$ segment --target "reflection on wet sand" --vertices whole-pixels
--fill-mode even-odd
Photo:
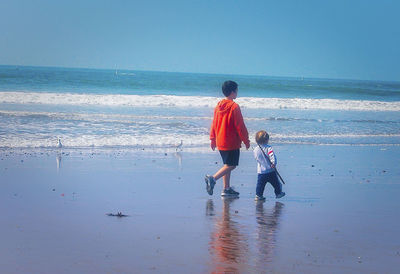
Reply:
[[[60,153],[57,153],[56,159],[57,167],[57,171],[58,173],[61,167],[61,162],[62,158]]]
[[[215,229],[211,236],[210,247],[210,254],[213,259],[212,273],[236,273],[244,271],[246,267],[247,261],[246,255],[248,254],[248,248],[247,241],[240,229],[240,224],[236,221],[237,217],[234,213],[230,212],[230,206],[236,200],[233,198],[223,198],[222,211],[221,216],[215,216]],[[214,208],[212,200],[207,200],[206,215],[209,216],[214,216]]]
[[[226,198],[222,200],[222,207],[221,214],[215,212],[214,201],[210,198],[206,204],[206,214],[213,222],[214,229],[211,234],[211,240],[209,244],[209,250],[212,260],[211,273],[243,273],[247,272],[262,273],[267,272],[271,262],[277,254],[273,252],[277,244],[276,241],[279,228],[279,221],[284,207],[284,203],[276,202],[272,208],[268,208],[264,202],[256,202],[255,209],[255,213],[256,227],[253,222],[248,229],[242,222],[239,214],[230,207],[238,199]],[[255,231],[255,234],[249,234],[248,231]]]
[[[175,152],[175,154],[174,154],[178,161],[178,165],[180,170],[182,169],[182,154],[179,152]]]
[[[264,269],[265,272],[268,262],[271,262],[274,256],[273,251],[276,245],[276,237],[278,230],[279,220],[284,204],[279,202],[276,202],[274,207],[269,211],[264,210],[264,202],[256,202],[256,217],[257,225],[256,244],[258,252],[256,261],[256,269],[260,270]]]
[[[207,200],[206,207],[206,216],[214,216],[215,214],[214,208],[214,204],[212,199],[208,199],[210,200]]]

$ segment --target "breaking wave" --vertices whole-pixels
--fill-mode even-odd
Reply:
[[[220,98],[200,96],[151,95],[122,95],[100,94],[84,94],[29,92],[0,92],[0,103],[7,104],[31,104],[54,105],[80,106],[131,107],[159,107],[166,108],[170,107],[181,108],[213,108]],[[308,109],[325,110],[366,111],[400,111],[400,101],[393,102],[379,101],[357,100],[319,99],[291,98],[269,98],[241,97],[236,100],[242,108],[253,109],[293,109],[304,110]]]

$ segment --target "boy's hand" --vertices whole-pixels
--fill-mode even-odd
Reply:
[[[215,150],[216,146],[216,142],[215,141],[211,141],[211,147],[213,151]]]
[[[271,168],[274,169],[276,168],[275,164],[271,164]]]
[[[250,143],[246,144],[245,143],[246,149],[247,151],[250,147]]]

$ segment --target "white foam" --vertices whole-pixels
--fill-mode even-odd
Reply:
[[[63,148],[98,148],[115,147],[122,148],[147,147],[170,148],[174,148],[179,145],[181,140],[183,141],[183,149],[197,147],[209,147],[209,138],[208,134],[197,135],[191,134],[179,134],[161,135],[147,134],[138,135],[124,134],[105,136],[107,135],[87,135],[66,135],[60,136],[63,144]],[[349,134],[275,134],[271,140],[274,144],[285,143],[305,143],[309,142],[315,144],[321,144],[330,143],[329,140],[342,139],[344,140],[333,143],[346,143],[352,139],[359,138],[378,139],[384,143],[386,138],[400,138],[400,134],[355,134],[351,133]],[[22,135],[14,135],[0,136],[0,147],[17,148],[57,148],[57,138],[50,137],[43,134],[24,134]],[[254,136],[254,132],[250,132],[250,136]]]
[[[302,134],[298,135],[294,134],[293,135],[289,134],[274,134],[273,139],[283,140],[286,139],[337,139],[341,138],[345,139],[364,138],[390,138],[394,137],[396,138],[400,138],[400,134],[367,134],[359,133],[361,134],[349,133],[345,133],[341,134]]]
[[[116,107],[120,106],[133,107],[167,107],[190,108],[199,108],[203,107],[210,108],[214,107],[220,98],[196,96],[153,95],[116,95],[106,94],[102,95],[96,94],[47,93],[37,92],[0,92],[0,103],[13,104],[43,104],[48,105],[109,106]],[[319,99],[287,98],[269,98],[241,97],[236,100],[242,108],[255,109],[298,109],[303,110],[307,109],[332,110],[367,111],[400,111],[400,101],[393,102],[379,101],[355,100]]]
[[[136,136],[127,134],[125,135],[114,135],[110,136],[100,135],[89,135],[71,136],[65,135],[61,137],[64,148],[95,147],[99,148],[106,147],[149,147],[174,148],[180,144],[181,140],[183,141],[183,148],[188,147],[194,147],[203,146],[209,143],[208,135],[199,136],[195,136],[187,134],[167,135],[156,136],[152,135],[144,135]],[[52,138],[44,136],[40,137],[27,134],[23,136],[12,136],[0,137],[0,147],[17,148],[57,148],[57,138]]]

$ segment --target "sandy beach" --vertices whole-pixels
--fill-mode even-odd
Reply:
[[[5,0],[0,3],[0,168],[0,274],[43,274],[252,273],[317,274],[400,273],[400,15],[400,1],[103,1],[25,1]],[[272,178],[279,200],[271,184],[266,184],[263,201],[255,201],[258,173],[254,152],[258,144],[267,146],[258,169],[269,172],[276,156],[277,169],[285,182],[282,193]],[[240,197],[220,197],[236,193],[223,187],[223,178],[217,181],[211,196],[210,184],[223,174]],[[237,150],[241,144],[239,165],[229,174],[237,162]],[[265,185],[261,178],[257,194]],[[213,146],[226,152],[212,151]]]
[[[222,199],[219,194],[222,184],[218,182],[213,196],[207,195],[203,178],[205,174],[212,173],[221,165],[219,154],[215,152],[199,152],[187,150],[178,153],[173,150],[61,150],[1,150],[0,155],[0,182],[1,218],[0,272],[5,273],[208,273],[213,272],[268,273],[397,273],[400,260],[400,222],[398,218],[400,187],[400,171],[398,167],[400,151],[399,146],[339,146],[275,145],[280,173],[287,183],[284,188],[288,196],[275,200],[270,184],[266,189],[267,202],[254,202],[256,178],[255,165],[251,151],[242,150],[240,164],[233,174],[232,183],[241,194],[239,199]],[[119,212],[130,216],[126,217],[106,216]]]

